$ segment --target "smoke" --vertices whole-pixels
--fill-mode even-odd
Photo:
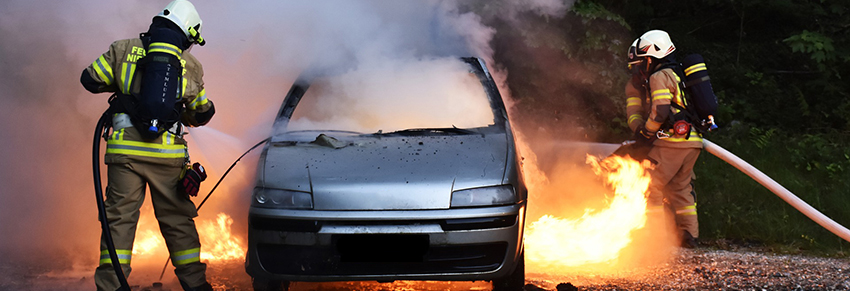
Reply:
[[[517,23],[519,14],[528,13],[560,18],[573,5],[573,0],[475,1],[352,1],[238,1],[212,0],[195,3],[204,21],[203,35],[208,45],[191,49],[193,54],[204,64],[206,92],[218,109],[215,118],[205,127],[190,129],[187,139],[192,160],[202,162],[210,175],[199,193],[204,196],[227,169],[244,151],[273,132],[271,124],[292,82],[307,68],[339,71],[348,81],[329,88],[330,92],[349,92],[347,103],[316,103],[329,114],[311,119],[301,127],[327,123],[350,123],[360,117],[334,114],[349,108],[389,103],[379,120],[395,119],[397,108],[464,103],[426,84],[439,83],[466,92],[471,85],[456,77],[459,56],[479,56],[487,62],[509,107],[512,103],[505,70],[495,61],[491,41],[497,31],[483,24],[494,18]],[[43,259],[51,264],[81,264],[92,269],[97,262],[100,232],[92,185],[90,149],[95,121],[106,107],[107,94],[91,95],[78,82],[80,72],[118,39],[135,37],[147,28],[151,19],[168,1],[134,1],[106,2],[85,0],[68,2],[10,0],[0,3],[0,101],[0,162],[0,260]],[[533,194],[528,218],[531,222],[545,213],[575,214],[586,207],[597,207],[598,195],[563,195],[564,188],[597,192],[586,166],[564,163],[563,150],[546,150],[547,141],[529,141],[521,128],[517,132],[526,166],[556,175],[530,175],[531,183],[547,184],[547,193]],[[202,208],[199,220],[214,219],[222,211],[234,218],[233,230],[244,237],[249,199],[258,150],[242,159]],[[148,201],[143,209],[140,228],[157,230]],[[353,123],[354,130],[384,130],[385,122]],[[509,108],[512,120],[528,118]],[[470,112],[471,124],[479,121],[478,113]],[[158,274],[161,263],[157,257],[152,270]],[[486,106],[471,104],[456,107],[482,108]],[[369,96],[399,97],[375,100]],[[364,85],[355,92],[350,84]],[[421,111],[440,112],[444,109],[430,109]],[[531,129],[547,124],[530,124]]]
[[[468,72],[468,66],[456,58],[443,58],[401,62],[394,60],[384,60],[377,65],[371,64],[358,67],[356,71],[313,82],[295,112],[287,130],[300,129],[328,129],[349,130],[363,132],[390,131],[412,128],[458,127],[465,128],[483,127],[493,123],[494,117],[484,89],[477,77]]]
[[[126,1],[116,2],[84,1],[64,2],[11,0],[0,3],[0,101],[0,133],[3,137],[0,168],[0,254],[40,255],[61,264],[59,259],[82,260],[93,265],[96,261],[99,231],[91,179],[90,152],[95,121],[106,107],[107,94],[91,95],[77,82],[81,71],[118,39],[135,37],[146,29],[151,19],[168,1]],[[396,64],[396,71],[406,72],[404,65],[459,56],[480,56],[493,65],[493,52],[489,43],[496,31],[482,24],[481,15],[462,10],[456,1],[230,1],[218,0],[195,3],[205,22],[203,33],[208,42],[205,47],[193,47],[192,52],[204,64],[206,88],[209,97],[217,106],[217,115],[206,128],[192,129],[188,137],[192,158],[205,164],[212,180],[217,179],[242,152],[271,132],[271,122],[288,88],[302,70],[308,67],[331,68],[355,68],[360,64],[381,59]],[[250,154],[224,182],[201,212],[201,218],[212,217],[221,209],[234,208],[236,224],[243,221],[254,166]],[[513,11],[527,10],[556,15],[565,11],[568,5],[560,1],[535,1],[518,4],[508,1],[487,3],[510,6]],[[207,181],[200,192],[207,193],[214,183]]]

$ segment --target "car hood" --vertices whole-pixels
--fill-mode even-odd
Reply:
[[[503,184],[509,144],[505,133],[495,134],[487,134],[424,136],[384,136],[329,138],[318,138],[313,142],[277,140],[267,147],[259,183],[263,187],[312,192],[315,210],[393,210],[416,209],[446,209],[450,207],[451,194],[454,190]]]

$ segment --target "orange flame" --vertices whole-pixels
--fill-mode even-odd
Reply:
[[[225,261],[229,260],[244,259],[246,253],[244,244],[240,238],[232,234],[231,227],[233,221],[231,217],[224,213],[219,213],[215,220],[200,220],[196,222],[202,245],[201,250],[201,260],[206,261]],[[139,232],[134,243],[133,254],[134,260],[140,260],[144,261],[161,259],[161,254],[167,254],[163,238],[160,233],[149,228],[150,223],[142,220],[139,227],[144,229]]]
[[[215,222],[205,221],[198,222],[198,228],[201,235],[202,248],[201,249],[201,260],[212,260],[223,261],[239,259],[244,259],[246,252],[241,239],[232,235],[231,226],[233,223],[233,219],[225,213],[219,213]]]
[[[650,178],[643,165],[632,159],[613,156],[601,160],[588,154],[586,162],[591,165],[595,174],[605,179],[605,184],[613,188],[613,197],[609,197],[605,202],[607,208],[599,209],[586,208],[581,218],[560,218],[550,215],[545,215],[529,225],[525,236],[526,258],[532,266],[547,270],[571,268],[593,264],[616,262],[622,250],[632,242],[632,231],[643,228],[646,223],[646,201],[645,194],[648,188]]]
[[[154,253],[158,249],[162,247],[164,243],[164,240],[160,234],[150,229],[145,229],[138,235],[134,243],[132,253],[134,257],[143,256],[146,254]]]

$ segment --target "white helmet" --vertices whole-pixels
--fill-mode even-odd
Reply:
[[[197,11],[192,3],[187,0],[174,0],[165,7],[156,17],[162,17],[167,19],[176,24],[185,34],[189,40],[202,46],[206,43],[201,36],[202,25],[202,21]]]
[[[657,59],[662,59],[676,50],[667,32],[660,30],[651,30],[642,35],[638,40],[636,45],[637,49],[637,57],[647,57],[645,56],[653,57]]]
[[[627,59],[630,65],[631,64],[636,61],[637,61],[638,57],[637,56],[637,50],[636,48],[639,41],[639,39],[635,39],[635,40],[630,46],[627,53],[628,59]]]

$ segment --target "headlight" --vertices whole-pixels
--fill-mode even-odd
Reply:
[[[252,197],[252,206],[267,208],[294,209],[313,209],[312,198],[311,193],[277,189],[257,187],[254,190]]]
[[[451,203],[451,207],[461,207],[484,206],[504,205],[516,203],[517,199],[516,195],[512,186],[508,185],[503,185],[503,186],[476,188],[456,191],[452,193]]]

